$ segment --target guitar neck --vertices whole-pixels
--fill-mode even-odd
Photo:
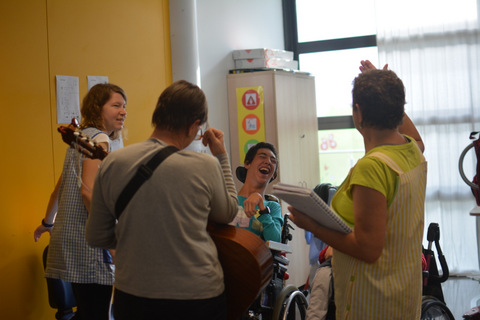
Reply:
[[[72,123],[67,126],[60,126],[57,130],[62,136],[62,140],[67,144],[81,153],[86,157],[92,159],[96,159],[103,160],[109,153],[103,149],[103,147],[82,133],[80,129],[78,129],[78,124],[75,118],[73,118]]]

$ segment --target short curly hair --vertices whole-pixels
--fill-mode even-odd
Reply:
[[[353,106],[358,105],[362,113],[362,126],[380,129],[394,129],[400,125],[404,116],[405,96],[405,88],[401,79],[391,70],[384,70],[376,69],[366,71],[358,75],[354,80],[352,94]]]

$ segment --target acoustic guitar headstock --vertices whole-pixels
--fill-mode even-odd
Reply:
[[[98,159],[103,160],[108,154],[103,147],[85,135],[78,129],[79,125],[77,119],[73,118],[71,123],[67,126],[61,126],[57,129],[62,136],[62,140],[67,144],[81,153],[88,158],[93,159]]]

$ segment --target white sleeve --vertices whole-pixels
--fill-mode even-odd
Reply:
[[[103,132],[97,134],[91,139],[97,143],[106,143],[109,149],[110,145],[110,141],[111,141],[107,134]],[[107,151],[109,151],[108,148]]]

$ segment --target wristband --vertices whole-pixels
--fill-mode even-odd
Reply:
[[[259,208],[256,212],[256,213],[254,217],[257,218],[262,215],[264,214],[268,214],[270,213],[270,209],[267,205],[265,208],[265,210],[260,210]]]
[[[43,218],[41,222],[44,227],[49,228],[53,227],[55,225],[53,224],[47,224]]]

